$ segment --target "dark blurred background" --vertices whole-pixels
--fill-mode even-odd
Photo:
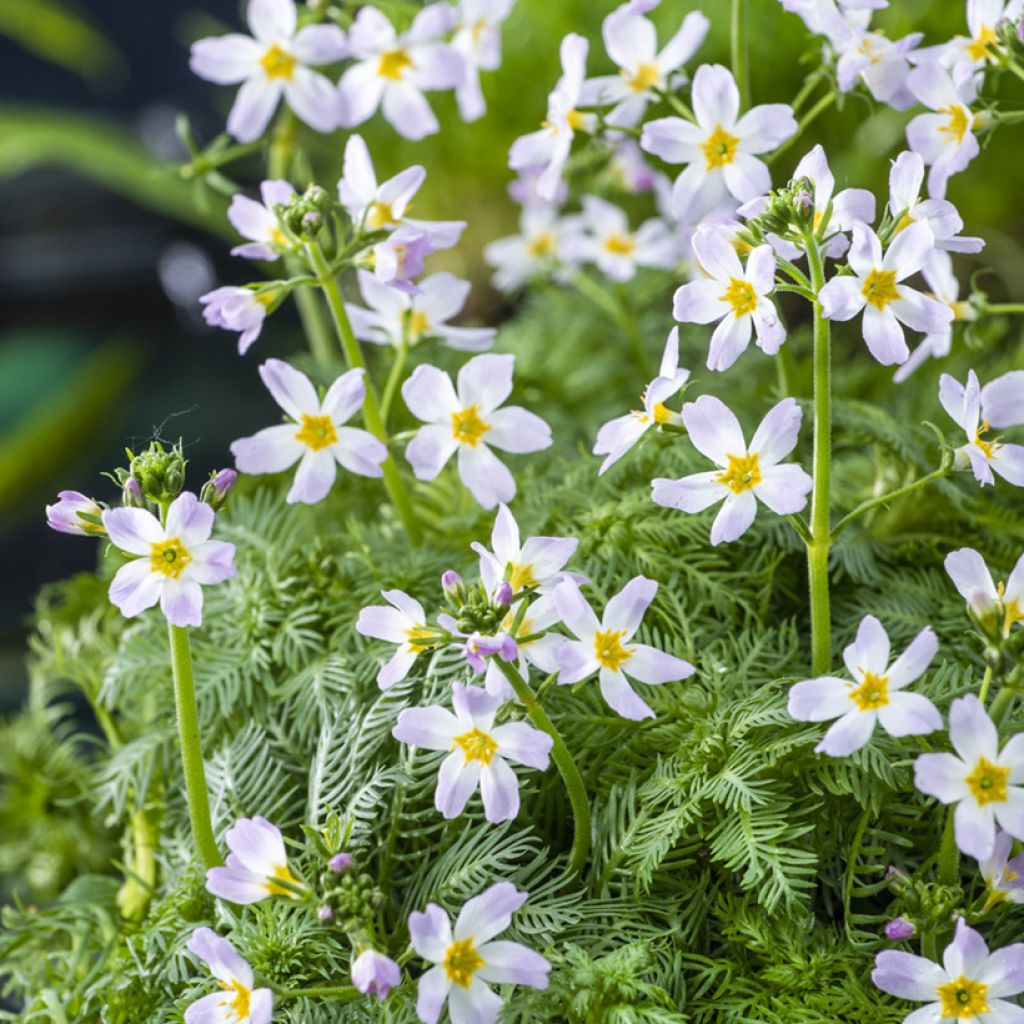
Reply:
[[[17,705],[24,688],[24,644],[34,597],[42,584],[95,564],[96,544],[47,530],[42,508],[63,487],[112,498],[102,472],[113,468],[126,445],[141,447],[151,438],[183,439],[191,462],[190,485],[197,488],[209,471],[226,463],[230,441],[272,421],[274,409],[255,376],[255,364],[268,355],[293,352],[302,345],[290,309],[274,317],[255,351],[240,361],[232,335],[204,327],[196,297],[217,284],[246,282],[246,265],[228,256],[231,233],[221,214],[226,201],[166,169],[186,158],[174,130],[176,113],[185,111],[203,144],[220,131],[235,90],[202,83],[188,70],[187,51],[191,40],[243,26],[242,6],[234,0],[88,0],[32,0],[28,3],[0,2],[0,67],[4,68],[0,121],[0,555],[4,583],[0,601],[0,711]],[[491,112],[481,123],[461,125],[450,95],[431,98],[444,127],[441,135],[416,144],[399,139],[377,118],[364,128],[382,178],[415,161],[427,165],[430,179],[417,202],[418,216],[468,219],[466,240],[444,265],[475,281],[472,315],[492,321],[508,314],[508,305],[488,289],[480,252],[486,242],[513,229],[517,212],[505,194],[507,145],[543,118],[545,96],[557,74],[558,39],[572,29],[592,38],[591,72],[610,71],[599,40],[600,19],[615,5],[604,0],[521,0],[506,26],[504,67],[484,82]],[[1023,298],[1024,257],[1015,239],[1021,237],[1022,147],[1012,129],[999,135],[967,175],[954,179],[949,193],[964,215],[969,233],[985,235],[990,247],[975,267],[997,265],[1002,279],[989,282],[997,296]],[[841,111],[830,112],[777,168],[780,179],[815,140],[826,143],[840,182],[868,185],[883,196],[888,158],[898,152],[907,115],[872,110],[860,97],[850,97]],[[783,13],[776,0],[751,0],[754,94],[758,102],[789,100],[813,63],[814,46],[795,17]],[[964,30],[963,4],[954,0],[895,0],[879,20],[894,37],[919,29],[934,43]],[[703,6],[714,27],[698,59],[728,61],[728,4],[665,1],[654,15],[665,39],[689,10]],[[343,137],[309,140],[322,183],[331,188],[339,175]],[[259,179],[259,162],[255,159],[227,171],[247,186]],[[1016,81],[1007,90],[1022,98]]]

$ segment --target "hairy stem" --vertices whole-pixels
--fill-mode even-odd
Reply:
[[[549,735],[553,741],[552,756],[562,776],[573,809],[574,821],[574,838],[568,868],[570,874],[575,875],[581,872],[588,856],[591,838],[591,812],[584,783],[577,766],[564,741],[530,686],[524,679],[513,664],[495,659],[496,663],[512,687],[518,699],[524,706],[531,720],[540,729]]]
[[[168,623],[168,628],[182,764],[193,838],[201,860],[207,869],[220,865],[222,861],[212,829],[204,767],[203,763],[188,629]]]
[[[740,110],[748,110],[751,98],[747,38],[747,26],[748,0],[732,0],[731,25],[731,61],[733,74],[736,81],[740,97]]]
[[[864,501],[839,521],[832,530],[832,536],[833,540],[851,523],[876,507],[898,500],[946,476],[952,469],[948,466],[943,466],[937,470],[906,485],[884,495]]]

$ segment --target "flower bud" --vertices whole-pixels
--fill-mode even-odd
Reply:
[[[346,873],[350,871],[354,864],[354,859],[351,854],[344,852],[340,852],[331,857],[328,863],[329,869],[336,874]]]
[[[916,927],[912,922],[903,917],[897,917],[886,924],[884,930],[886,937],[892,941],[904,941],[912,937],[916,932]]]
[[[136,507],[141,508],[145,506],[145,501],[138,480],[132,476],[127,476],[124,481],[122,492],[122,503],[128,507]]]
[[[224,503],[229,493],[237,481],[237,472],[229,467],[215,472],[203,487],[200,493],[200,500],[210,505],[215,509],[220,508]]]
[[[464,585],[462,577],[454,570],[448,570],[442,574],[441,582],[442,588],[447,596],[452,597],[460,596],[464,589]]]
[[[507,607],[512,603],[513,597],[513,590],[509,581],[502,581],[495,591],[494,600],[495,605],[502,607]]]
[[[164,449],[161,443],[154,441],[150,445],[148,450],[136,456],[131,455],[130,474],[138,482],[143,499],[161,504],[167,503],[177,497],[184,484],[186,463],[180,443],[168,451]]]
[[[326,923],[334,919],[334,913],[332,909],[329,905],[322,905],[317,910],[317,916],[320,921]]]
[[[351,967],[351,976],[354,987],[360,992],[377,996],[383,1001],[392,989],[401,983],[401,970],[394,960],[372,949],[362,951]]]
[[[76,535],[105,535],[106,532],[101,520],[102,510],[94,500],[76,491],[66,490],[58,493],[58,503],[46,506],[47,522],[51,529],[64,533]]]

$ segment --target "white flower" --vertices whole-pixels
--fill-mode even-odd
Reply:
[[[435,807],[447,820],[458,816],[475,790],[480,789],[486,820],[493,824],[512,819],[518,814],[520,803],[518,780],[507,761],[513,761],[542,771],[548,768],[552,737],[523,722],[509,722],[495,727],[495,715],[502,701],[483,689],[454,682],[451,688],[454,714],[441,706],[406,708],[400,713],[392,734],[401,742],[426,749],[449,752],[440,767],[435,795]]]
[[[784,103],[758,106],[739,117],[739,92],[731,72],[721,65],[702,65],[695,74],[691,99],[696,124],[679,117],[668,117],[645,123],[640,146],[670,163],[684,163],[688,165],[676,180],[673,190],[673,210],[678,219],[692,223],[721,204],[728,194],[743,203],[766,193],[772,188],[769,168],[755,155],[769,152],[794,133],[797,127],[791,108]]]
[[[954,819],[956,841],[960,850],[980,860],[992,855],[995,845],[997,823],[1014,837],[1024,840],[1024,733],[1015,734],[1000,751],[997,730],[978,697],[972,694],[953,700],[949,717],[949,737],[956,753],[928,753],[919,755],[915,763],[915,786],[922,792],[934,797],[944,804],[956,804]]]
[[[344,127],[354,127],[366,121],[380,106],[387,121],[404,137],[417,140],[438,131],[438,122],[422,91],[456,88],[464,78],[465,66],[462,56],[440,38],[454,27],[455,11],[447,3],[435,3],[418,11],[409,31],[399,36],[386,15],[368,5],[360,8],[349,34],[350,52],[357,62],[345,71],[338,85],[342,106],[341,116]]]
[[[905,110],[913,104],[915,98],[907,84],[911,70],[908,59],[923,37],[923,33],[912,33],[896,41],[888,40],[881,31],[869,29],[871,10],[847,10],[839,17],[830,19],[824,32],[838,56],[836,67],[837,81],[841,91],[847,92],[853,89],[858,82],[862,82],[874,99],[897,110]]]
[[[969,442],[957,450],[958,460],[970,466],[981,486],[994,484],[993,470],[1014,486],[1024,486],[1024,446],[1003,443],[1001,437],[985,438],[991,429],[1024,424],[1024,371],[1012,371],[981,387],[975,371],[969,370],[966,388],[946,373],[940,377],[939,398],[944,409],[966,433]]]
[[[578,223],[582,233],[574,235],[568,247],[570,259],[594,263],[609,280],[621,282],[632,279],[638,267],[669,268],[675,264],[676,242],[665,223],[657,218],[647,219],[635,232],[630,230],[627,215],[621,208],[595,196],[584,196],[583,201],[583,214]]]
[[[761,245],[751,251],[744,269],[734,248],[712,227],[703,224],[695,234],[692,242],[695,254],[707,276],[682,286],[675,292],[673,314],[678,321],[704,324],[719,321],[710,342],[707,365],[710,370],[723,371],[729,368],[749,345],[752,333],[756,333],[756,344],[768,355],[776,355],[787,335],[769,295],[774,291],[776,260],[770,245]]]
[[[755,432],[748,448],[736,416],[718,398],[703,396],[695,402],[683,405],[682,419],[693,445],[721,469],[716,471],[695,474],[676,480],[661,478],[653,480],[652,498],[658,504],[692,513],[700,512],[724,499],[724,504],[712,525],[711,545],[737,540],[750,526],[756,516],[758,499],[778,515],[795,514],[804,508],[813,480],[798,464],[778,464],[796,447],[803,412],[792,398],[782,400],[768,412]]]
[[[436,337],[453,349],[477,352],[489,348],[497,332],[494,328],[474,328],[449,325],[448,320],[458,315],[467,300],[471,285],[447,272],[436,273],[420,280],[416,295],[410,295],[391,286],[382,284],[370,273],[360,270],[358,276],[360,291],[369,309],[352,304],[345,305],[357,338],[371,343],[398,347],[404,345],[414,346],[425,338]]]
[[[589,43],[579,34],[571,33],[563,38],[560,48],[562,75],[548,99],[547,119],[539,130],[521,137],[514,142],[509,153],[509,165],[512,169],[543,168],[537,181],[536,190],[539,197],[548,202],[552,201],[559,190],[563,168],[568,158],[575,133],[580,130],[591,131],[596,125],[596,116],[579,112]]]
[[[254,988],[254,979],[251,967],[238,953],[229,941],[218,936],[210,928],[202,927],[195,930],[187,944],[188,949],[207,964],[220,986],[220,991],[207,995],[192,1003],[185,1011],[184,1018],[185,1024],[271,1024],[273,1009],[273,992],[267,988]]]
[[[980,146],[972,130],[976,124],[976,116],[970,108],[976,97],[976,86],[969,67],[961,64],[952,75],[936,63],[930,62],[913,69],[908,78],[908,84],[918,101],[935,112],[919,115],[911,120],[906,129],[907,142],[911,150],[919,154],[931,169],[928,176],[928,192],[934,198],[944,198],[949,177],[963,170],[978,154]]]
[[[381,605],[369,606],[361,610],[355,628],[360,634],[399,645],[391,659],[382,666],[376,678],[379,688],[385,690],[404,679],[412,668],[417,657],[425,651],[427,646],[414,642],[434,636],[434,630],[427,627],[424,609],[420,603],[398,589],[381,592],[391,607]]]
[[[417,953],[434,966],[420,978],[416,1011],[423,1024],[436,1024],[446,999],[452,1024],[495,1024],[502,1007],[502,1000],[487,984],[518,984],[539,989],[547,988],[550,965],[544,957],[516,942],[491,940],[510,926],[512,914],[526,902],[528,894],[517,890],[510,882],[500,882],[465,903],[459,914],[453,929],[448,916],[440,906],[428,903],[425,912],[412,912],[408,921],[410,940]]]
[[[486,108],[480,85],[479,70],[494,71],[501,65],[501,44],[500,27],[511,11],[516,0],[460,0],[458,7],[459,20],[452,39],[452,46],[463,56],[465,63],[465,74],[455,93],[463,121],[473,121],[482,116]]]
[[[944,564],[947,573],[977,619],[985,625],[992,624],[1006,638],[1015,623],[1024,622],[1024,554],[1020,557],[1006,581],[996,584],[989,569],[980,553],[973,549],[964,547],[947,555]]]
[[[707,34],[710,22],[702,12],[694,11],[687,14],[678,30],[662,50],[658,52],[656,27],[631,3],[625,3],[603,19],[602,33],[607,53],[618,67],[618,74],[589,79],[584,85],[585,105],[613,106],[605,120],[610,125],[632,126],[641,121],[650,100],[656,98],[657,92],[667,90],[678,75],[674,74],[695,54]],[[657,6],[656,2],[643,7],[647,11]]]
[[[339,125],[340,107],[334,85],[321,74],[311,71],[308,65],[335,63],[348,54],[344,33],[337,26],[324,24],[308,25],[296,31],[297,15],[294,0],[249,0],[247,18],[253,37],[236,34],[204,39],[193,44],[190,61],[192,71],[202,78],[221,84],[242,83],[227,121],[228,131],[242,143],[253,141],[263,133],[282,96],[299,117],[317,131],[331,132]]]
[[[668,337],[663,354],[658,376],[647,385],[642,397],[643,409],[631,412],[605,423],[598,432],[593,450],[593,454],[606,456],[599,470],[599,475],[604,473],[644,436],[646,432],[656,424],[668,423],[681,424],[681,415],[667,409],[664,403],[679,392],[690,376],[689,370],[678,368],[678,328],[673,328]]]
[[[932,702],[920,694],[904,692],[904,688],[923,674],[937,653],[938,641],[930,627],[925,627],[898,659],[890,664],[890,642],[885,630],[876,617],[868,615],[861,621],[855,641],[844,650],[844,663],[854,682],[830,676],[801,681],[790,688],[788,705],[789,713],[795,720],[815,722],[837,719],[814,750],[835,757],[846,757],[869,742],[877,722],[890,735],[896,737],[926,734],[942,728],[942,718]]]
[[[234,195],[227,214],[230,221],[237,231],[250,242],[232,248],[231,254],[254,260],[276,261],[281,253],[290,251],[292,246],[281,229],[275,209],[278,205],[287,205],[296,195],[289,182],[277,180],[266,180],[260,185],[262,204],[240,193]]]
[[[516,493],[516,485],[511,473],[491,452],[490,445],[511,453],[532,453],[551,445],[550,427],[536,415],[518,406],[499,408],[511,392],[515,357],[511,355],[484,354],[470,360],[459,370],[456,387],[447,373],[428,365],[420,365],[402,386],[402,394],[410,411],[424,423],[406,449],[406,455],[418,480],[433,480],[456,451],[460,478],[481,505],[488,510],[501,502],[509,503]]]
[[[520,215],[520,233],[490,242],[484,249],[484,260],[496,270],[492,279],[495,287],[503,291],[516,291],[535,278],[557,271],[559,267],[572,260],[576,247],[573,243],[579,231],[579,218],[561,218],[557,209],[551,206],[528,205],[524,207]]]
[[[1004,20],[1014,22],[1019,20],[1024,12],[1024,0],[967,0],[966,13],[969,36],[957,36],[945,43],[921,52],[936,57],[943,66],[949,69],[966,62],[974,71],[982,69],[987,65],[997,65],[1004,50],[997,37],[998,24]]]
[[[225,865],[209,869],[206,878],[206,888],[211,894],[234,903],[243,905],[258,902],[270,896],[279,895],[298,900],[300,895],[287,886],[299,885],[288,867],[287,854],[282,834],[278,828],[262,816],[238,819],[224,836],[230,852]]]
[[[900,323],[927,334],[947,333],[954,314],[948,305],[902,283],[904,279],[921,270],[934,250],[934,237],[927,223],[915,223],[898,233],[883,257],[881,242],[873,230],[865,224],[857,223],[853,229],[853,241],[847,256],[853,275],[833,277],[821,290],[819,296],[824,316],[832,320],[847,321],[863,311],[862,331],[864,340],[872,356],[883,365],[904,363],[910,354]]]
[[[280,289],[270,289],[258,292],[249,288],[230,286],[223,286],[203,295],[198,299],[203,306],[203,317],[207,324],[238,333],[238,353],[243,356],[260,335],[266,317],[281,295]]]

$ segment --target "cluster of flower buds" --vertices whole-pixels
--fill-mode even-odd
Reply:
[[[163,505],[177,497],[184,485],[187,461],[184,456],[181,441],[167,450],[160,441],[152,441],[146,450],[136,455],[129,449],[125,450],[130,463],[127,470],[120,467],[114,472],[125,497],[125,503],[140,508],[147,502]]]
[[[331,198],[328,192],[316,184],[309,186],[302,195],[293,195],[289,203],[276,211],[279,215],[282,225],[297,238],[311,238],[319,232],[323,225],[325,217],[331,207]]]
[[[893,941],[905,941],[918,932],[930,932],[940,928],[949,928],[964,912],[964,893],[960,886],[950,886],[911,877],[898,868],[890,866],[887,876],[890,887],[896,895],[899,913],[885,925],[884,932],[887,938]]]
[[[356,870],[356,861],[348,852],[340,852],[331,857],[325,870],[320,875],[320,888],[323,896],[318,900],[318,918],[324,922],[334,922],[347,933],[359,935],[372,932],[374,917],[383,897],[369,874]]]
[[[786,185],[769,193],[765,201],[763,211],[748,223],[748,227],[763,234],[772,233],[782,237],[799,236],[807,227],[818,228],[815,205],[815,188],[811,179],[801,176],[792,180]]]

